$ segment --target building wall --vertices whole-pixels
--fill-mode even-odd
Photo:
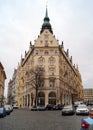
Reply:
[[[9,81],[8,86],[8,103],[12,105],[17,105],[18,103],[18,99],[17,92],[18,90],[17,85],[18,87],[17,80],[17,69],[14,69],[14,71],[12,79]]]
[[[18,74],[20,78],[19,79],[18,81],[20,85],[17,87],[20,88],[20,92],[21,100],[19,104],[21,104],[22,107],[30,107],[35,104],[35,88],[32,87],[30,83],[31,81],[31,75],[30,70],[36,67],[37,66],[43,67],[45,71],[44,84],[43,88],[38,88],[38,96],[40,93],[42,97],[39,97],[38,102],[43,102],[45,106],[46,105],[49,103],[57,104],[59,103],[68,104],[72,104],[73,101],[71,100],[81,100],[83,97],[82,89],[83,89],[82,83],[81,76],[79,72],[78,67],[75,67],[75,65],[73,65],[71,57],[69,55],[68,49],[66,53],[64,50],[63,45],[61,47],[55,37],[46,29],[40,36],[38,36],[37,40],[35,40],[34,46],[30,46],[29,51],[27,52],[25,52],[25,54],[24,58],[21,59],[21,63],[20,66],[21,70]],[[54,82],[53,85],[49,83],[52,81]],[[29,72],[29,76],[27,76],[27,72]],[[47,34],[48,36],[45,35]],[[74,99],[73,97],[74,94]],[[46,38],[47,36],[47,40]]]
[[[91,102],[93,105],[93,89],[91,88],[85,88],[84,90],[83,88],[84,94],[84,101],[87,103]]]
[[[4,69],[4,68],[1,62],[0,63],[0,105],[1,107],[4,95],[5,82],[6,76]]]
[[[77,66],[74,65],[72,60],[72,56],[69,55],[69,50],[66,51],[65,52],[63,43],[60,45],[58,40],[57,40],[53,34],[52,28],[50,22],[49,23],[50,20],[48,16],[47,7],[46,10],[46,14],[44,18],[44,22],[41,29],[40,34],[36,40],[34,42],[34,46],[30,41],[30,46],[28,51],[26,52],[25,50],[25,54],[24,57],[21,57],[21,61],[17,69],[17,80],[16,85],[17,83],[17,89],[18,105],[25,108],[26,107],[30,107],[33,105],[35,105],[36,97],[37,99],[37,105],[43,104],[41,105],[47,105],[48,103],[53,104],[63,103],[64,104],[72,104],[74,101],[83,99],[83,92],[82,79],[79,71]],[[40,67],[44,69],[44,82],[42,86],[38,87],[38,89],[35,88],[37,88],[36,86],[38,85],[33,86],[33,77],[32,70],[35,70],[36,67]]]

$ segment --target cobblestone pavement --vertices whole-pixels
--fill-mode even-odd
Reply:
[[[19,109],[21,110],[15,110],[9,115],[4,118],[0,118],[0,130],[80,130],[80,127],[82,116],[75,116],[77,115],[69,116],[63,116],[61,115],[61,111],[37,111],[23,110]]]

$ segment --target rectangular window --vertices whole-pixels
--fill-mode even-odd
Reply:
[[[54,81],[50,81],[49,83],[50,87],[54,87]]]
[[[54,60],[50,60],[50,65],[54,65]]]
[[[40,50],[39,54],[42,55],[44,54],[44,51],[42,50]]]
[[[54,55],[54,50],[50,50],[50,55]]]

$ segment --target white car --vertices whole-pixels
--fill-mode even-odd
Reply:
[[[76,115],[80,115],[82,114],[85,115],[83,114],[89,115],[89,110],[86,105],[82,104],[80,106],[79,104],[76,110]]]
[[[14,105],[13,106],[14,109],[18,109],[19,108],[16,104]]]
[[[4,105],[5,110],[7,115],[9,115],[11,113],[11,109],[10,105]]]

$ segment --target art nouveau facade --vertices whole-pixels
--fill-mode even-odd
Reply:
[[[58,41],[53,34],[52,28],[50,23],[48,22],[50,21],[48,16],[47,9],[46,10],[46,14],[44,20],[44,22],[41,29],[40,34],[36,40],[34,41],[34,45],[31,44],[31,42],[30,42],[30,46],[28,52],[25,52],[25,54],[24,58],[21,59],[21,62],[18,68],[18,92],[19,94],[18,99],[19,105],[21,105],[23,107],[30,107],[35,104],[35,99],[36,91],[30,83],[31,81],[31,75],[30,71],[31,69],[36,67],[37,66],[44,68],[45,72],[44,83],[42,87],[38,88],[38,104],[40,104],[47,105],[48,103],[53,104],[63,103],[64,104],[72,104],[74,100],[81,100],[83,97],[83,89],[81,76],[78,69],[79,68],[74,65],[73,66],[72,58],[69,54],[69,50],[66,51],[65,52],[63,42],[60,46]]]

